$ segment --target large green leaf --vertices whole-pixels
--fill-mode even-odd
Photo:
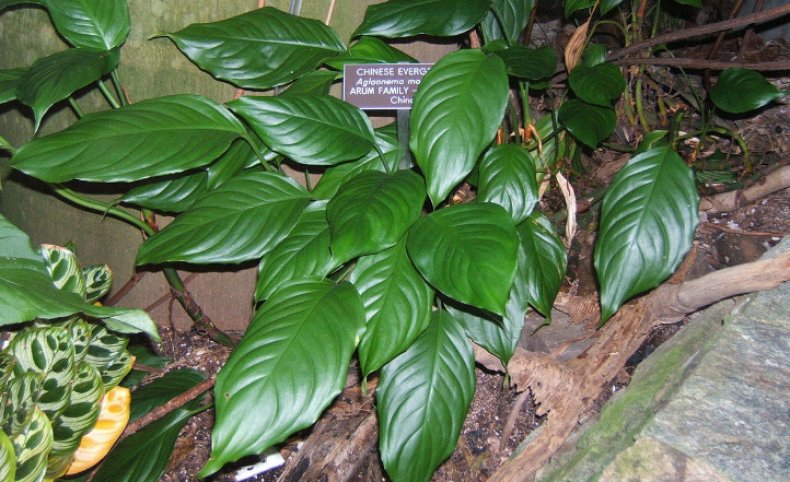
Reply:
[[[433,295],[433,291],[416,270],[408,256],[405,239],[396,245],[378,254],[360,258],[350,278],[360,294],[366,311],[367,328],[358,348],[360,363],[363,374],[367,375],[377,370],[406,349],[427,326],[430,316]]]
[[[17,466],[16,467],[15,482],[37,482],[42,481],[47,468],[47,458],[51,450],[53,442],[52,428],[46,415],[39,409],[35,409],[32,419],[24,432],[11,438],[15,450]]]
[[[255,97],[245,96],[229,103],[229,107],[244,118],[267,145],[275,151],[287,156],[300,163],[310,165],[331,165],[358,158],[367,153],[374,146],[374,135],[369,119],[358,109],[349,104],[328,95],[311,95],[297,96],[288,95],[276,97]]]
[[[293,229],[284,240],[279,243],[273,250],[264,257],[260,264],[258,279],[255,295],[256,302],[262,301],[270,297],[277,288],[288,281],[312,276],[323,278],[340,264],[330,249],[329,225],[326,219],[326,202],[316,202],[303,211]]]
[[[425,186],[422,178],[412,171],[403,170],[392,175],[375,171],[365,171],[345,182],[336,195],[328,202],[326,214],[331,236],[331,248],[336,257],[344,262],[361,255],[376,253],[397,243],[408,229],[420,216],[425,197]]]
[[[535,0],[492,0],[489,12],[482,22],[481,27],[486,44],[487,43],[494,40],[506,40],[508,44],[513,44],[518,42],[521,34],[527,25],[535,5]]]
[[[199,200],[192,207],[164,229],[147,239],[140,247],[137,258],[137,265],[181,261],[198,264],[217,263],[237,263],[260,258],[274,247],[292,228],[302,210],[309,202],[309,194],[294,181],[281,174],[264,172],[252,172],[238,176]]]
[[[626,86],[625,80],[618,66],[610,63],[602,63],[591,67],[581,64],[574,68],[569,75],[569,84],[574,93],[582,100],[588,103],[609,108],[615,100],[622,94]]]
[[[64,412],[52,420],[52,427],[54,439],[53,444],[53,454],[60,456],[69,456],[79,446],[82,436],[94,427],[101,408],[100,401],[104,394],[104,386],[99,372],[91,365],[83,363],[76,368],[68,405]]]
[[[415,95],[411,119],[411,147],[418,165],[425,175],[429,197],[436,206],[449,194],[450,190],[471,172],[480,154],[492,140],[503,118],[508,94],[508,82],[503,63],[498,56],[485,54],[478,50],[460,50],[444,57],[428,71]]]
[[[111,71],[116,67],[119,59],[119,54],[117,50],[107,52],[76,48],[71,48],[37,60],[25,73],[19,81],[16,91],[17,98],[22,102],[32,108],[35,119],[35,131],[38,129],[45,114],[54,104],[67,98],[75,91],[92,83]]]
[[[470,345],[459,323],[445,312],[434,312],[429,326],[407,351],[382,368],[381,381],[376,393],[380,430],[379,447],[383,464],[393,482],[428,482],[434,471],[452,452],[455,446],[475,389],[474,356]]]
[[[336,72],[328,70],[317,70],[306,74],[297,79],[289,85],[282,95],[328,95],[332,85],[338,75]]]
[[[41,0],[48,10],[58,32],[73,46],[96,50],[107,51],[120,46],[125,42],[130,30],[130,19],[126,0]]]
[[[564,4],[564,11],[566,19],[570,15],[575,12],[584,9],[588,9],[592,7],[596,3],[595,0],[565,0],[563,4]]]
[[[0,70],[0,105],[17,99],[17,90],[20,80],[28,70],[24,68],[12,69]]]
[[[525,298],[534,308],[546,317],[550,317],[551,310],[565,275],[567,264],[567,256],[562,241],[556,233],[547,218],[539,213],[535,213],[516,227],[520,242],[519,267],[516,283],[523,282]]]
[[[409,63],[418,62],[414,58],[399,50],[393,47],[376,37],[362,37],[353,45],[349,48],[348,52],[333,58],[327,59],[326,64],[331,67],[338,70],[342,70],[345,64],[389,63]]]
[[[410,256],[419,272],[438,290],[457,301],[503,315],[515,274],[518,240],[514,225],[509,214],[501,206],[489,203],[455,205],[434,212],[418,221],[409,231],[407,248]]]
[[[557,58],[554,49],[549,47],[535,48],[528,47],[518,44],[503,50],[499,50],[494,53],[502,58],[505,64],[507,73],[513,76],[534,81],[545,79],[553,75],[556,69]]]
[[[678,155],[668,147],[657,147],[636,156],[615,176],[603,201],[599,230],[594,253],[594,262],[600,286],[601,323],[605,322],[628,298],[655,287],[674,272],[691,245],[698,220],[698,197],[692,172]]]
[[[10,439],[4,432],[0,430],[0,482],[14,482],[16,470],[16,457],[13,445]]]
[[[65,182],[76,179],[101,182],[134,181],[167,174],[178,173],[210,163],[226,150],[232,141],[244,133],[242,124],[224,108],[203,97],[192,95],[177,95],[148,100],[114,110],[87,115],[65,130],[32,141],[22,146],[12,159],[12,166],[32,176],[51,183]]]
[[[209,190],[218,188],[244,169],[250,167],[260,164],[260,160],[248,142],[241,139],[237,139],[219,159],[207,168],[207,186]],[[264,160],[269,160],[269,156],[274,156],[274,153],[263,153]]]
[[[189,369],[177,369],[168,372],[150,383],[136,389],[132,393],[132,399],[130,413],[130,421],[134,420],[146,414],[155,408],[164,404],[172,399],[197,385],[205,380],[205,375],[195,370]]]
[[[169,213],[180,213],[188,209],[203,195],[208,191],[207,184],[207,171],[199,171],[186,175],[181,175],[163,179],[159,178],[134,188],[125,194],[122,198],[122,202],[158,212]]]
[[[327,169],[320,179],[312,194],[321,199],[328,199],[334,196],[343,183],[360,173],[366,171],[393,172],[398,166],[399,161],[397,140],[394,134],[378,128],[374,133],[375,137],[376,148],[372,148],[368,153],[361,158],[353,162],[345,163]]]
[[[194,413],[186,408],[179,408],[128,437],[121,440],[103,462],[91,480],[95,482],[155,482],[159,481],[166,468],[181,430]]]
[[[490,149],[479,165],[478,192],[478,200],[499,204],[509,212],[515,224],[521,223],[532,212],[538,200],[538,191],[535,162],[527,151],[520,146],[512,144],[503,144]]]
[[[271,7],[266,7],[213,23],[193,24],[177,32],[168,35],[183,53],[202,69],[207,71],[217,78],[247,89],[265,89],[287,83],[314,69],[325,59],[346,51],[345,46],[333,30],[317,20],[298,17]]]
[[[244,337],[217,376],[215,388],[216,421],[212,434],[212,455],[198,476],[204,477],[214,473],[226,463],[247,455],[259,453],[297,431],[312,425],[345,385],[349,361],[365,323],[364,309],[358,293],[349,282],[336,285],[329,282],[304,279],[286,285],[277,291],[254,317]]]
[[[601,16],[606,14],[621,4],[623,0],[602,0],[600,6]]]
[[[616,127],[617,117],[613,108],[593,105],[577,99],[571,99],[564,102],[559,111],[559,120],[572,135],[590,148],[595,149],[599,143],[609,137]]]
[[[524,324],[524,315],[527,309],[517,309],[518,302],[511,291],[511,297],[508,303],[508,310],[512,309],[514,316],[496,317],[482,311],[469,306],[455,306],[449,302],[445,306],[446,310],[463,326],[466,334],[471,340],[499,358],[505,367],[516,349]]]
[[[710,91],[710,99],[717,107],[726,112],[738,114],[757,109],[788,94],[778,89],[774,85],[767,81],[761,73],[751,70],[734,68],[725,70],[720,74],[717,83]]]
[[[29,237],[6,218],[0,214],[0,258],[17,258],[31,262],[31,268],[43,273],[47,273],[47,267],[41,255],[34,250],[31,244]]]
[[[17,362],[15,369],[21,372],[30,371],[41,375],[44,391],[36,404],[50,419],[55,418],[65,410],[68,405],[72,387],[72,381],[75,372],[74,361],[74,352],[68,331],[59,327],[49,326],[40,328],[29,328],[17,333],[8,347],[9,353],[15,357]]]
[[[390,0],[383,3],[368,6],[362,23],[355,32],[353,36],[368,35],[395,38],[409,37],[423,34],[433,36],[454,36],[465,32],[471,29],[482,20],[488,11],[490,0]]]

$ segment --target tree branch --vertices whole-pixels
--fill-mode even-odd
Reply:
[[[739,207],[745,206],[774,192],[790,187],[790,165],[783,167],[768,174],[752,186],[740,190],[730,191],[703,198],[700,203],[700,211],[709,213],[709,214],[721,212],[731,211]]]
[[[611,63],[622,65],[659,65],[681,67],[691,69],[701,69],[722,70],[730,68],[737,68],[750,69],[762,71],[779,71],[790,70],[790,61],[764,62],[737,62],[687,58],[657,58],[649,57],[647,58],[637,58],[616,60]]]

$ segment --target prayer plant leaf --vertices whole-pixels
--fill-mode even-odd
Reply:
[[[529,21],[531,13],[535,6],[535,0],[491,0],[490,10],[481,23],[481,27],[483,34],[486,43],[496,40],[506,40],[508,44],[514,44],[518,42],[522,33]]]
[[[11,441],[4,431],[0,430],[0,482],[14,482],[16,470],[16,457],[13,445]]]
[[[615,100],[622,94],[626,86],[625,80],[619,66],[609,63],[602,63],[592,67],[582,64],[575,67],[569,75],[569,84],[574,93],[582,100],[588,103],[604,107],[610,107]]]
[[[593,105],[577,99],[569,99],[561,105],[558,116],[560,123],[577,139],[594,150],[599,143],[609,137],[616,127],[617,117],[613,108]]]
[[[419,218],[425,198],[425,186],[422,178],[412,171],[403,170],[391,175],[375,171],[368,171],[360,173],[343,184],[338,192],[328,203],[326,214],[329,225],[332,251],[337,258],[344,262],[361,255],[376,253],[385,248],[395,245],[414,222]]]
[[[107,51],[119,47],[125,42],[130,30],[130,18],[126,0],[40,0],[46,7],[58,32],[70,43],[76,47],[102,51]]]
[[[358,109],[347,103],[328,95],[288,95],[279,97],[245,96],[226,104],[247,121],[252,128],[271,149],[300,163],[308,165],[332,165],[358,158],[366,154],[374,146],[374,133],[368,117]]]
[[[60,456],[69,456],[79,446],[82,436],[93,428],[99,415],[101,398],[104,394],[104,388],[100,374],[94,367],[86,363],[81,363],[76,366],[73,380],[73,384],[68,405],[64,412],[52,420],[52,426],[54,438],[53,447],[53,454]]]
[[[17,99],[17,90],[20,79],[24,76],[28,69],[24,68],[12,69],[0,70],[0,105]]]
[[[38,59],[25,73],[19,80],[16,90],[16,97],[22,102],[32,108],[35,120],[35,131],[38,129],[45,114],[53,105],[67,98],[77,90],[86,86],[112,71],[117,65],[119,58],[118,50],[104,52],[77,48],[72,48]]]
[[[474,356],[470,344],[459,323],[445,312],[434,312],[429,326],[406,351],[382,368],[381,381],[376,392],[377,408],[380,426],[379,448],[383,465],[393,482],[428,482],[436,469],[454,450],[475,389]]]
[[[760,108],[788,94],[783,92],[767,81],[761,73],[751,70],[734,68],[725,70],[720,74],[717,83],[710,91],[711,101],[720,109],[728,113],[739,114]]]
[[[16,467],[15,482],[34,482],[43,480],[47,467],[47,460],[53,444],[53,435],[50,423],[44,412],[36,408],[30,421],[23,432],[11,438],[16,454]]]
[[[390,0],[383,3],[368,6],[362,24],[358,27],[353,36],[366,35],[393,38],[411,37],[422,34],[441,37],[458,35],[471,29],[483,19],[489,8],[490,0]]]
[[[281,442],[294,432],[312,425],[345,385],[349,362],[365,324],[364,309],[359,295],[351,284],[346,282],[339,284],[311,279],[303,279],[281,286],[255,315],[245,335],[217,376],[215,388],[216,421],[212,434],[212,454],[199,476],[204,477],[216,472],[226,463],[248,455],[260,453],[272,445]]]
[[[477,200],[499,204],[509,212],[515,225],[527,218],[534,208],[538,199],[538,188],[536,180],[536,170],[535,163],[528,151],[517,145],[511,144],[504,144],[490,148],[479,165]]]
[[[329,66],[338,70],[342,70],[345,64],[389,63],[413,63],[418,62],[414,58],[375,37],[362,37],[353,45],[349,48],[348,52],[333,58],[327,59],[325,63]]]
[[[523,283],[523,290],[526,301],[547,318],[551,317],[551,310],[560,288],[567,268],[567,255],[562,241],[556,233],[547,218],[539,213],[535,213],[516,227],[520,242],[519,269],[517,277],[517,283]]]
[[[425,176],[429,196],[434,206],[442,202],[452,189],[472,171],[481,153],[491,142],[503,118],[508,96],[508,81],[503,62],[498,56],[485,54],[479,50],[460,50],[444,57],[429,70],[415,95],[411,119],[411,139],[410,146],[416,161]]]
[[[167,35],[186,56],[199,67],[219,79],[227,81],[246,89],[266,89],[287,83],[318,67],[326,59],[345,52],[346,48],[335,32],[320,21],[292,15],[272,7],[266,7],[213,23],[193,24],[177,32]]]
[[[11,160],[12,166],[32,176],[49,183],[67,182],[75,179],[98,182],[114,182],[135,181],[168,174],[178,173],[211,163],[228,148],[232,141],[245,133],[242,124],[223,107],[206,98],[194,95],[176,95],[152,99],[110,111],[88,114],[67,129],[48,136],[35,139],[23,145]]]
[[[360,258],[349,279],[360,293],[366,311],[367,327],[358,349],[362,373],[366,376],[379,369],[411,345],[418,335],[426,328],[430,318],[433,290],[422,278],[413,265],[407,254],[405,238],[397,244],[377,254]]]
[[[602,325],[630,297],[655,287],[672,274],[680,263],[691,245],[699,216],[698,209],[699,200],[693,174],[680,157],[668,147],[657,147],[633,157],[615,176],[603,201],[594,255],[594,262],[600,287],[601,317]]]
[[[137,265],[171,262],[187,262],[197,264],[226,263],[238,263],[261,258],[289,233],[304,207],[309,203],[309,193],[291,179],[281,174],[257,171],[239,175],[203,197],[168,226],[149,238],[140,246],[137,257]]]
[[[407,247],[409,255],[417,269],[427,281],[442,293],[462,303],[470,305],[501,315],[505,314],[505,307],[516,271],[518,239],[510,215],[501,206],[490,203],[475,203],[454,205],[434,212],[418,221],[409,231]]]
[[[326,219],[326,202],[316,202],[309,206],[303,211],[291,232],[270,252],[263,258],[259,266],[259,270],[257,286],[255,293],[255,301],[260,302],[270,297],[278,287],[290,280],[313,276],[322,278],[326,276],[340,264],[330,249],[329,225]]]
[[[329,199],[335,195],[343,183],[362,172],[367,171],[392,172],[396,170],[399,162],[397,140],[394,134],[378,128],[374,133],[375,142],[377,149],[373,148],[361,158],[353,162],[344,163],[327,169],[321,177],[312,194],[320,199]]]

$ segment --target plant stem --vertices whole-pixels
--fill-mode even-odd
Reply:
[[[97,212],[117,218],[141,230],[148,235],[152,235],[156,232],[143,221],[130,213],[107,203],[90,198],[60,185],[53,185],[52,188],[57,195],[75,204],[80,207],[88,210]]]
[[[642,98],[642,68],[639,72],[639,77],[636,81],[635,88],[635,98],[637,115],[640,123],[642,127],[645,132],[649,132],[651,129],[646,116],[644,109]]]
[[[120,108],[120,104],[118,101],[106,86],[102,80],[97,80],[97,84],[100,90],[110,105],[115,109]]]
[[[122,106],[126,106],[129,105],[129,101],[123,88],[121,83],[117,68],[111,72],[111,78],[119,98]]]
[[[73,97],[69,96],[68,101],[78,118],[82,118],[84,115],[84,113],[80,106],[78,105]]]
[[[263,168],[271,172],[280,172],[276,167],[271,166],[261,154],[262,150],[253,136],[245,133],[242,137],[250,146],[253,150],[261,163]]]

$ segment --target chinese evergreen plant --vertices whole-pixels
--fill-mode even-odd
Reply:
[[[351,357],[357,355],[363,376],[381,373],[376,395],[382,464],[395,481],[425,481],[454,448],[475,388],[472,340],[507,362],[515,348],[529,307],[548,317],[566,270],[566,249],[547,217],[535,209],[542,189],[580,149],[594,149],[612,134],[618,121],[615,105],[626,87],[620,68],[599,55],[582,55],[585,37],[569,58],[568,97],[556,96],[558,108],[535,119],[528,96],[549,90],[558,63],[552,48],[531,48],[520,38],[536,5],[532,0],[392,0],[369,7],[349,46],[323,23],[267,7],[215,22],[190,25],[164,36],[199,68],[250,93],[223,105],[190,93],[149,99],[126,106],[117,73],[120,51],[131,27],[126,1],[39,0],[34,2],[0,0],[0,8],[19,3],[38,3],[48,10],[56,30],[72,46],[27,66],[0,72],[0,102],[17,100],[33,109],[37,127],[49,109],[94,82],[117,108],[87,115],[63,131],[33,139],[16,149],[3,141],[15,170],[54,186],[57,193],[89,209],[102,205],[62,186],[70,182],[134,184],[119,202],[145,210],[175,214],[175,221],[143,242],[136,257],[138,266],[259,264],[255,313],[245,334],[216,379],[212,456],[199,475],[207,477],[229,462],[260,452],[313,424],[344,386]],[[664,132],[649,135],[627,165],[616,176],[603,201],[595,253],[603,324],[628,299],[658,285],[675,270],[691,243],[697,220],[697,196],[693,175]],[[458,37],[476,29],[482,34],[482,48],[462,48],[441,58],[425,76],[414,99],[409,138],[399,137],[393,125],[374,129],[364,112],[328,94],[346,63],[414,62],[386,41],[417,36]],[[758,82],[761,106],[782,95],[756,73],[733,72],[721,77],[717,105],[739,101],[731,85]],[[282,172],[282,164],[323,174],[316,187],[303,187]],[[595,5],[595,1],[566,1],[568,14]],[[474,197],[455,196],[461,185],[475,186]],[[616,0],[599,5],[604,13],[620,5]],[[103,82],[109,75],[116,87],[115,94]]]

